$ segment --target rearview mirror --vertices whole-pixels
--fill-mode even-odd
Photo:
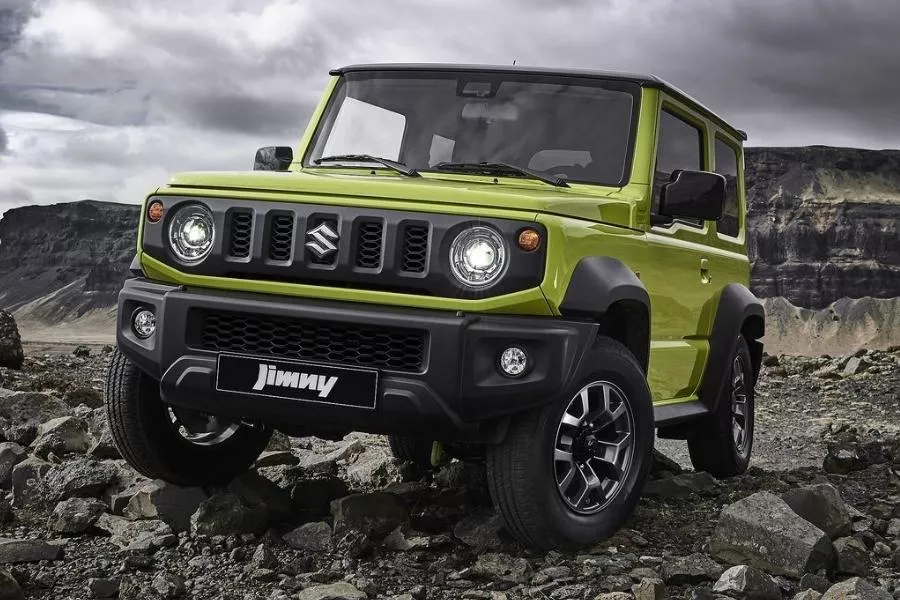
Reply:
[[[257,150],[255,158],[253,170],[272,171],[287,171],[293,160],[292,147],[276,146],[271,147],[263,147]]]
[[[725,198],[726,180],[722,175],[710,172],[689,170],[677,170],[672,173],[669,182],[662,187],[659,208],[660,215],[671,217],[695,218],[716,221],[722,216]]]

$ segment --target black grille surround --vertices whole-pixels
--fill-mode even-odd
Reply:
[[[158,224],[145,223],[141,248],[146,254],[187,274],[380,291],[439,297],[471,299],[487,298],[537,288],[543,279],[546,259],[546,243],[534,252],[525,252],[516,246],[517,234],[526,227],[536,228],[547,239],[544,227],[533,221],[489,218],[304,203],[169,196],[154,196],[165,205],[165,218]],[[470,289],[458,282],[451,273],[449,259],[451,242],[465,229],[478,225],[492,227],[507,241],[509,261],[504,276],[494,285],[486,289]],[[210,208],[217,231],[212,252],[199,264],[184,264],[170,251],[165,233],[169,220],[182,204],[194,204],[199,202]],[[329,237],[330,244],[317,244],[328,252],[320,257],[309,245],[317,240],[310,232],[324,223],[336,237]]]
[[[191,315],[187,332],[187,342],[189,346],[202,350],[305,360],[340,365],[367,367],[408,372],[421,372],[424,368],[427,334],[422,330],[378,327],[356,324],[297,319],[284,317],[195,309]]]

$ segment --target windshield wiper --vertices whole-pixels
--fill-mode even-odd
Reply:
[[[328,156],[313,160],[316,165],[327,162],[372,162],[380,164],[406,176],[417,177],[421,175],[415,170],[402,163],[388,159],[365,154],[346,154],[344,155],[338,155]]]
[[[432,167],[438,170],[453,171],[463,173],[478,173],[488,175],[518,175],[533,178],[558,187],[570,187],[563,178],[539,172],[528,168],[500,162],[482,162],[478,163],[464,162],[441,162]]]

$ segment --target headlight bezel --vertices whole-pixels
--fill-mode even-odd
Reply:
[[[485,224],[474,224],[466,227],[453,238],[449,250],[449,259],[450,271],[455,282],[466,290],[473,291],[486,290],[498,284],[503,278],[509,266],[511,254],[508,242],[503,235],[494,228]],[[473,256],[468,252],[478,252],[477,244],[489,246],[493,256],[490,268],[480,267],[473,265]]]
[[[211,255],[216,242],[217,236],[215,217],[209,207],[200,202],[191,202],[180,205],[169,211],[165,231],[165,242],[170,253],[181,264],[191,266],[200,264]],[[180,233],[184,235],[186,222],[190,219],[196,219],[206,224],[208,229],[207,239],[202,242],[203,249],[197,253],[191,254],[191,241],[182,238],[179,242],[176,238],[176,228],[180,229]]]

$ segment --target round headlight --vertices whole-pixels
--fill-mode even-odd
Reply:
[[[197,263],[205,259],[212,249],[215,233],[212,215],[206,207],[198,204],[192,204],[180,208],[172,215],[169,227],[169,241],[171,249],[178,259],[186,263]]]
[[[476,226],[465,230],[458,235],[452,243],[450,251],[450,259],[451,271],[460,283],[471,288],[485,288],[496,282],[503,274],[508,253],[505,241],[496,231],[488,227]]]

